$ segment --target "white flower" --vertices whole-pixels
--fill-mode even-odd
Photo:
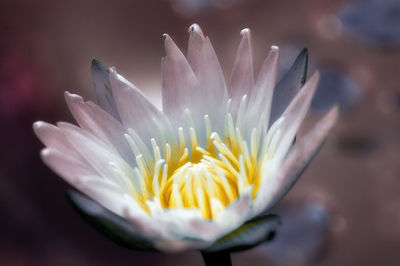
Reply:
[[[44,122],[36,122],[33,129],[46,147],[41,153],[44,162],[73,186],[128,222],[136,234],[152,242],[155,248],[164,251],[175,251],[207,248],[220,238],[272,206],[287,192],[323,141],[337,118],[336,108],[330,112],[303,138],[293,145],[296,133],[307,112],[320,76],[316,72],[304,85],[307,57],[306,50],[299,56],[291,70],[275,87],[279,48],[273,45],[261,69],[258,79],[254,79],[250,33],[248,29],[242,31],[242,38],[229,82],[226,84],[218,61],[209,39],[205,37],[197,24],[189,28],[190,35],[187,60],[168,35],[164,35],[166,55],[162,61],[162,89],[163,111],[158,110],[136,87],[118,74],[114,68],[107,70],[95,60],[93,64],[93,78],[100,107],[91,102],[86,102],[78,95],[65,93],[67,104],[80,127],[61,121],[54,126]]]

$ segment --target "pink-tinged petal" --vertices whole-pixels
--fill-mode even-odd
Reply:
[[[164,114],[153,105],[141,91],[140,91],[132,84],[120,75],[113,69],[110,69],[110,80],[115,101],[116,101],[117,107],[123,123],[126,127],[130,128],[138,134],[146,144],[150,145],[150,138],[154,138],[158,141],[166,131],[166,118]]]
[[[184,56],[180,50],[169,36],[170,35],[165,34],[165,46],[166,56],[162,61],[162,89],[163,111],[175,122],[175,126],[182,126],[184,122],[183,110],[187,108],[197,110],[198,106],[196,94],[198,94],[198,81],[192,69]]]
[[[80,179],[85,176],[93,176],[98,174],[81,156],[77,157],[65,150],[60,150],[53,148],[46,148],[41,151],[41,157],[45,164],[57,174],[64,178],[68,183],[74,186],[78,184]]]
[[[276,86],[273,97],[272,104],[270,119],[270,125],[276,121],[282,114],[289,104],[297,94],[305,82],[307,77],[308,57],[308,52],[305,48],[298,56],[292,66],[289,70]]]
[[[115,101],[112,94],[110,81],[109,76],[109,72],[100,61],[93,59],[91,68],[92,72],[92,76],[96,95],[98,103],[103,109],[117,120],[121,121],[116,105]]]
[[[241,32],[242,38],[237,53],[232,72],[230,78],[228,88],[228,93],[230,98],[232,98],[231,107],[232,105],[232,110],[237,111],[239,107],[243,95],[249,95],[254,85],[254,75],[253,56],[251,40],[250,31],[249,29],[243,29]]]
[[[65,98],[68,106],[73,116],[80,126],[82,128],[88,131],[116,149],[127,162],[131,163],[135,161],[135,159],[124,136],[125,130],[122,124],[92,102],[85,102],[81,96],[65,92]]]
[[[201,57],[202,48],[204,44],[205,38],[201,29],[197,24],[194,24],[189,27],[189,35],[188,54],[187,59],[194,72],[198,72],[199,61]]]
[[[72,157],[76,157],[79,160],[81,157],[80,156],[73,147],[68,141],[63,134],[61,130],[57,127],[51,124],[42,121],[38,121],[33,124],[33,128],[35,133],[40,140],[46,147],[54,149],[66,154]]]
[[[195,71],[195,73],[199,82],[199,90],[196,95],[197,99],[196,100],[201,108],[199,108],[199,114],[201,118],[205,115],[209,115],[213,130],[221,132],[223,127],[224,115],[228,98],[227,90],[223,74],[217,57],[208,36],[204,40],[202,47],[200,51],[200,56],[196,62],[192,62],[192,67]]]
[[[76,150],[99,175],[106,179],[110,179],[127,190],[132,189],[132,182],[134,182],[135,175],[130,165],[127,164],[114,148],[106,144],[95,136],[87,131],[84,130],[71,124],[59,122],[58,126],[62,131],[67,140],[69,141]],[[116,168],[118,168],[118,172],[116,172]]]
[[[131,205],[127,197],[123,197],[125,193],[123,189],[113,182],[109,180],[100,179],[93,177],[87,177],[78,182],[75,187],[80,191],[99,203],[106,208],[118,215],[122,216],[128,206],[129,206],[138,212],[143,212],[140,207]]]
[[[269,54],[265,60],[259,74],[257,79],[255,85],[250,94],[247,113],[246,115],[249,119],[256,120],[255,123],[260,122],[257,120],[262,119],[263,125],[265,122],[265,127],[268,128],[268,122],[271,108],[272,100],[273,93],[276,82],[278,65],[279,53],[279,48],[276,46],[272,46]],[[253,124],[250,128],[254,127]]]
[[[327,115],[323,118],[302,138],[296,143],[275,175],[267,179],[255,200],[255,215],[265,210],[270,208],[278,202],[290,189],[292,187],[324,143],[330,132],[337,121],[339,113],[338,108],[334,106]]]

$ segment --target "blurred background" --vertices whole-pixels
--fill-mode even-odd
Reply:
[[[34,121],[42,120],[54,123],[58,121],[73,121],[64,102],[63,91],[67,90],[95,100],[90,71],[90,63],[94,57],[108,66],[115,67],[160,106],[160,59],[163,55],[162,33],[169,33],[184,51],[187,47],[187,28],[197,22],[212,41],[226,76],[229,75],[240,39],[240,30],[246,27],[252,30],[256,70],[258,69],[273,44],[281,47],[280,76],[288,69],[298,52],[304,47],[309,48],[309,74],[320,69],[322,79],[304,127],[303,132],[337,102],[341,105],[341,119],[323,148],[291,192],[272,212],[281,214],[283,223],[274,241],[251,250],[233,255],[233,265],[318,265],[323,266],[346,265],[400,265],[400,0],[370,0],[356,1],[334,0],[161,0],[157,1],[123,0],[74,0],[66,1],[46,0],[0,1],[0,150],[0,265],[190,265],[203,265],[200,253],[193,252],[171,255],[135,252],[116,246],[89,227],[75,214],[66,201],[64,191],[68,186],[40,162],[39,153],[42,146],[33,134],[31,127]]]

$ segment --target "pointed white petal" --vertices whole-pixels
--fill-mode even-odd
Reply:
[[[202,49],[202,48],[204,44],[205,38],[201,29],[197,24],[194,24],[189,27],[189,39],[188,50],[188,54],[187,58],[189,63],[193,70],[193,71],[197,73],[198,69],[197,68],[199,65],[199,61],[201,57]]]
[[[110,81],[109,78],[109,71],[104,67],[102,63],[97,60],[93,60],[91,68],[92,72],[92,76],[96,95],[98,103],[103,109],[117,120],[121,121],[116,105],[115,101],[112,94]]]
[[[196,65],[192,66],[199,81],[199,91],[197,100],[201,107],[200,114],[202,117],[207,114],[210,118],[212,128],[221,133],[226,105],[228,98],[227,90],[223,74],[218,60],[209,38],[206,37],[200,52],[200,56],[197,61]]]
[[[254,87],[250,94],[248,105],[248,110],[246,116],[247,117],[254,120],[254,118],[261,119],[265,123],[265,127],[268,128],[268,123],[271,108],[273,92],[275,86],[277,74],[279,53],[279,48],[276,46],[272,46],[270,52],[268,56],[265,60],[261,69]],[[255,126],[253,125],[249,125],[251,129]],[[258,120],[254,122],[258,124]]]
[[[232,98],[232,108],[234,115],[239,107],[241,99],[246,93],[248,96],[254,85],[254,76],[252,46],[251,42],[250,29],[244,29],[241,31],[242,39],[238,49],[232,72],[230,78],[228,88],[228,93],[230,98]]]
[[[140,91],[132,84],[120,75],[114,69],[110,68],[110,81],[117,107],[123,123],[128,128],[130,128],[138,134],[146,144],[150,146],[150,138],[152,137],[158,140],[165,132],[165,123],[166,119],[163,113],[154,106],[141,91]]]
[[[56,173],[65,179],[71,185],[75,186],[83,176],[93,176],[98,174],[82,157],[77,157],[69,153],[65,150],[59,150],[52,148],[46,148],[41,151],[41,156],[44,163]]]
[[[280,200],[290,189],[298,179],[309,163],[319,150],[335,124],[337,120],[339,112],[337,107],[335,107],[323,118],[302,138],[296,143],[277,172],[266,179],[255,199],[254,206],[255,215],[256,215],[265,210],[270,208]]]
[[[76,157],[79,158],[79,155],[73,147],[67,140],[60,129],[57,127],[48,123],[41,121],[36,121],[33,125],[34,132],[44,145],[47,147],[60,151],[69,155],[72,157]]]
[[[84,130],[71,124],[65,123],[58,123],[58,126],[62,131],[66,138],[83,158],[85,158],[89,165],[101,176],[105,179],[111,180],[118,184],[123,188],[128,191],[133,189],[132,184],[135,177],[132,169],[122,158],[114,148],[97,139],[95,136]],[[114,168],[119,166],[120,170],[117,174]]]
[[[65,92],[65,98],[68,106],[73,116],[80,126],[82,128],[88,131],[106,143],[113,146],[127,162],[134,163],[135,159],[129,147],[129,145],[124,137],[125,131],[122,124],[116,120],[102,109],[92,102],[85,102],[81,96]]]
[[[187,108],[197,111],[198,105],[196,94],[198,94],[198,81],[192,69],[184,56],[180,50],[169,36],[170,35],[165,34],[165,46],[166,56],[162,61],[162,89],[163,111],[175,122],[175,126],[183,126],[184,120],[183,111]]]

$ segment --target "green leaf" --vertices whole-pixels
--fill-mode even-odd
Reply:
[[[67,192],[67,198],[77,212],[85,221],[99,232],[117,244],[130,249],[145,251],[157,251],[150,241],[137,234],[130,223],[129,223],[123,218],[113,213],[86,196],[76,191],[71,190]]]
[[[202,251],[205,252],[218,252],[222,251],[227,252],[234,252],[246,250],[256,246],[266,241],[270,240],[274,237],[276,228],[280,225],[280,217],[276,215],[265,215],[263,216],[259,216],[252,219],[243,224],[242,226],[228,234],[224,236],[218,240],[211,246]]]

